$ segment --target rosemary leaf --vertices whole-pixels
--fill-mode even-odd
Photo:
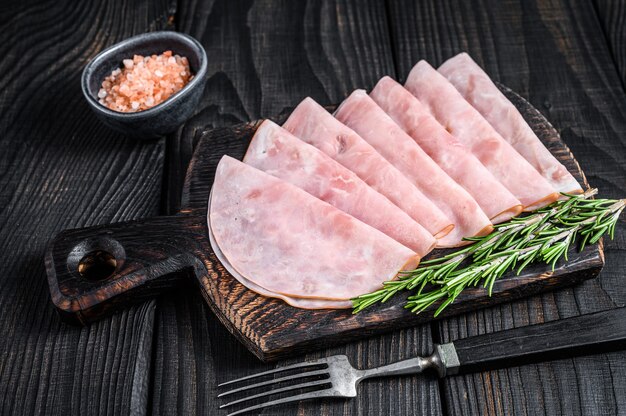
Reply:
[[[527,216],[514,218],[507,222],[495,226],[493,232],[486,236],[467,238],[471,244],[441,257],[423,261],[417,269],[399,273],[397,280],[383,282],[383,289],[352,299],[355,314],[375,304],[385,302],[400,292],[410,292],[404,307],[418,314],[440,301],[434,315],[437,316],[447,307],[467,288],[482,285],[490,296],[497,280],[511,270],[518,274],[533,262],[541,261],[547,264],[554,270],[559,260],[566,259],[568,252],[579,236],[580,251],[588,244],[595,244],[606,233],[613,239],[617,221],[626,204],[626,200],[590,199],[597,194],[597,189],[591,189],[580,195],[563,194],[568,199],[560,200]]]

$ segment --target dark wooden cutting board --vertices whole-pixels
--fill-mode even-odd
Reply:
[[[176,216],[160,217],[63,232],[51,243],[46,254],[46,265],[52,300],[64,318],[70,321],[85,324],[129,305],[152,297],[187,280],[196,281],[206,302],[225,326],[259,358],[267,361],[412,325],[432,320],[435,309],[416,315],[403,308],[405,296],[399,296],[355,315],[349,310],[303,310],[292,307],[280,300],[263,297],[245,288],[224,269],[213,253],[209,242],[206,219],[208,198],[217,164],[224,153],[241,160],[260,121],[211,130],[204,134],[190,163],[182,198],[182,209]],[[604,263],[602,242],[587,247],[581,252],[572,249],[568,261],[559,263],[553,272],[543,264],[532,265],[518,276],[511,274],[495,282],[491,298],[482,287],[468,289],[439,316],[453,315],[568,285],[597,276]],[[549,122],[525,100],[505,87],[501,87],[509,99],[514,103],[542,141],[584,186],[588,185],[578,163]],[[281,125],[286,114],[272,119]],[[441,249],[431,255],[436,256],[447,252]]]

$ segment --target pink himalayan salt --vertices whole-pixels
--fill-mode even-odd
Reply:
[[[123,68],[115,69],[102,83],[102,87],[98,93],[99,103],[112,110],[122,112],[136,112],[145,110],[161,103],[184,87],[193,77],[190,72],[190,68],[187,58],[173,55],[171,51],[166,51],[162,54],[143,57],[139,55],[134,55],[133,59],[123,59]]]

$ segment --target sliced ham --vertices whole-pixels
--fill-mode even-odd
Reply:
[[[354,131],[337,120],[321,106],[308,97],[297,106],[283,126],[301,139],[313,145],[355,173],[373,188],[387,197],[406,212],[418,210],[435,194],[425,196],[413,183]],[[439,199],[432,200],[447,216],[454,224],[454,230],[437,242],[440,247],[452,247],[464,244],[461,238],[488,234],[492,229],[491,223],[473,198],[462,187],[456,185],[438,193]],[[447,198],[446,202],[441,200],[442,196]],[[435,186],[442,186],[438,182]]]
[[[412,93],[428,108],[430,112],[448,131],[471,151],[489,170],[523,205],[525,210],[534,210],[554,202],[559,196],[558,192],[508,143],[500,135],[461,95],[447,79],[424,61],[419,61],[412,70],[404,86]]]
[[[568,193],[582,193],[582,188],[566,167],[559,162],[538,138],[517,109],[505,96],[476,62],[466,53],[461,53],[447,61],[438,68],[438,72],[445,76],[460,93],[491,125],[505,140],[510,143],[557,191]]]
[[[208,217],[215,241],[232,267],[246,279],[268,291],[296,298],[300,298],[344,301],[380,288],[383,281],[393,279],[399,271],[415,268],[420,260],[414,252],[386,235],[297,187],[228,156],[224,156],[217,167]]]
[[[404,148],[417,144],[424,151],[454,180],[469,192],[493,223],[498,223],[508,220],[522,211],[522,205],[504,185],[500,183],[478,159],[463,145],[445,130],[432,116],[424,105],[400,84],[388,77],[384,77],[378,83],[370,95],[374,102],[368,104],[370,117],[362,116],[364,109],[358,112],[362,114],[358,123],[364,123],[367,118],[372,121],[372,140],[381,140],[385,138],[384,132],[394,136],[403,143]],[[406,161],[403,171],[413,170],[412,176],[419,176],[424,166],[423,155],[412,167],[410,160]],[[387,148],[388,154],[397,150],[398,143]],[[407,138],[402,129],[413,138]],[[399,158],[403,151],[398,151]],[[381,148],[386,146],[381,142]],[[364,98],[360,101],[367,103]],[[386,112],[387,116],[380,114]]]
[[[451,220],[444,214],[400,172],[353,131],[334,118],[330,113],[310,98],[305,98],[296,108],[284,124],[285,128],[304,141],[312,145],[353,172],[375,190],[385,196],[397,206],[422,225],[432,234],[440,238],[450,232]]]
[[[208,225],[209,240],[214,253],[225,269],[237,280],[243,285],[249,289],[261,295],[280,299],[292,306],[303,309],[343,309],[352,307],[352,302],[348,300],[346,301],[298,298],[291,297],[267,290],[245,278],[230,264],[215,241],[210,222]]]
[[[436,240],[428,231],[385,197],[370,187],[355,174],[316,148],[295,137],[288,131],[271,121],[266,119],[257,129],[243,160],[247,164],[295,185],[311,194],[379,230],[404,245],[410,248],[423,257],[434,248]]]

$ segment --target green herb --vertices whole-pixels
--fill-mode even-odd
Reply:
[[[598,190],[592,189],[580,195],[562,194],[569,198],[558,201],[528,216],[515,218],[505,223],[497,225],[492,233],[486,236],[466,239],[474,243],[445,256],[422,262],[417,269],[400,273],[397,280],[384,282],[382,289],[353,299],[353,313],[357,313],[372,305],[385,302],[399,292],[408,291],[414,292],[407,300],[405,307],[416,313],[421,312],[440,301],[435,316],[454,301],[465,288],[482,284],[490,296],[496,280],[510,270],[515,270],[518,275],[530,263],[541,261],[550,264],[553,271],[559,259],[567,257],[567,253],[576,240],[580,240],[580,251],[587,244],[594,244],[607,233],[612,239],[617,221],[626,204],[626,200],[590,199]]]

